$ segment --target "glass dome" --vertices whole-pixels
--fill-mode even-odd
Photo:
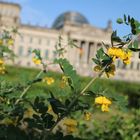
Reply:
[[[66,12],[62,14],[57,17],[53,24],[52,28],[59,29],[63,27],[64,26],[64,22],[67,21],[73,24],[78,25],[85,24],[89,24],[88,20],[82,15],[80,13],[76,12]]]

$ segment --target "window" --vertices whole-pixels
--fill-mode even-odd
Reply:
[[[18,50],[18,54],[19,56],[23,56],[23,47],[21,45]]]
[[[40,45],[42,40],[40,38],[38,41],[39,46]]]
[[[15,17],[14,20],[15,23],[18,23],[19,22],[19,18],[17,17]]]
[[[117,63],[117,67],[120,68],[120,60],[118,60]]]
[[[89,64],[91,60],[94,56],[94,43],[90,42],[89,44],[88,51],[88,62]]]
[[[80,48],[84,48],[85,46],[85,42],[83,41],[82,40]]]
[[[48,58],[49,56],[49,50],[45,50],[45,58]]]
[[[32,48],[30,46],[28,49],[27,56],[29,57],[30,56],[32,52]]]
[[[79,52],[79,57],[80,61],[83,56],[83,50],[85,46],[85,42],[83,40],[80,45]]]
[[[48,47],[50,44],[50,40],[48,38],[46,43]]]
[[[97,44],[97,48],[99,48],[103,45],[100,43],[99,43]]]
[[[20,37],[20,41],[23,42],[24,42],[24,38],[22,34]]]
[[[54,60],[57,56],[57,54],[54,50],[53,54],[53,58]]]
[[[31,36],[29,42],[32,43],[33,42],[33,38]]]
[[[130,67],[130,69],[133,69],[134,62],[131,62]]]

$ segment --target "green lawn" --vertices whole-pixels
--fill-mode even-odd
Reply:
[[[138,83],[132,83],[121,81],[117,81],[105,79],[98,79],[90,88],[90,90],[96,91],[98,92],[102,90],[105,90],[109,92],[109,94],[117,94],[132,95],[132,94],[136,95],[140,95],[140,84]],[[5,75],[1,75],[0,78],[0,80],[4,80],[11,83],[20,83],[24,84],[28,81],[31,81],[39,72],[39,70],[35,69],[23,68],[17,67],[7,66],[7,71],[9,72]],[[48,71],[45,75],[41,76],[43,77],[46,76],[50,76],[54,78],[55,79],[55,83],[53,85],[49,86],[43,83],[36,84],[30,89],[33,89],[29,91],[29,96],[33,96],[37,94],[46,94],[46,92],[45,90],[49,88],[50,89],[58,96],[67,96],[67,91],[69,95],[69,88],[63,89],[60,88],[60,82],[62,74]],[[80,82],[83,88],[91,79],[91,77],[81,77],[80,80],[81,80]]]
[[[108,92],[108,94],[116,94],[123,95],[121,94],[127,95],[131,97],[130,95],[135,95],[139,96],[140,95],[139,90],[140,92],[140,84],[136,83],[131,83],[119,81],[110,80],[106,79],[98,79],[92,86],[91,84],[90,90],[92,90],[96,92],[99,92],[103,90],[107,90]],[[50,96],[48,90],[50,90],[53,92],[55,96],[62,99],[69,96],[71,94],[70,91],[69,87],[62,89],[60,87],[60,82],[62,75],[62,74],[54,72],[50,72],[50,71],[45,74],[42,75],[42,77],[46,76],[50,76],[54,78],[55,79],[55,83],[53,85],[49,86],[46,84],[41,82],[41,83],[34,84],[30,89],[27,94],[28,97],[32,99],[33,98],[37,95],[46,97]],[[16,84],[20,83],[25,84],[28,82],[26,81],[31,81],[39,72],[39,70],[35,69],[23,68],[17,67],[7,66],[7,69],[8,73],[4,75],[0,76],[0,81],[4,81],[8,82],[12,84]],[[100,108],[96,108],[93,113],[94,115],[94,119],[103,120],[107,120],[107,118],[112,116],[113,115],[120,115],[120,114],[127,117],[130,116],[131,116],[131,112],[124,113],[116,108],[116,106],[112,105],[109,115],[108,113],[101,113],[101,112]],[[82,87],[86,85],[91,79],[91,77],[81,77],[80,80],[82,81],[80,81],[83,86]],[[77,118],[81,117],[80,115],[82,114],[78,113],[77,114]],[[19,94],[22,93],[22,89],[21,91],[15,94]],[[93,101],[93,99],[89,99],[91,100],[92,103]],[[134,101],[136,100],[135,98]],[[96,114],[95,112],[96,109]]]

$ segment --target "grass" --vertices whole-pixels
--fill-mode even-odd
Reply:
[[[117,81],[105,79],[97,79],[95,83],[93,83],[89,89],[90,90],[97,92],[99,92],[102,90],[107,90],[109,93],[114,94],[123,94],[125,95],[136,94],[140,95],[140,84],[138,83],[133,83],[121,81]],[[55,83],[53,85],[49,86],[46,84],[42,83],[38,83],[32,86],[31,90],[29,90],[29,95],[27,96],[33,96],[39,94],[45,95],[48,88],[54,92],[57,96],[67,96],[68,93],[69,95],[69,89],[68,87],[63,89],[60,88],[60,82],[62,75],[62,74],[54,72],[48,71],[44,76],[44,73],[42,77],[47,76],[53,77],[55,79]],[[0,80],[4,80],[11,83],[20,83],[24,84],[28,82],[26,81],[31,81],[39,72],[41,70],[36,69],[26,68],[17,67],[7,66],[8,74],[4,75],[1,75]],[[91,77],[81,77],[80,79],[81,87],[84,87],[91,79]]]
[[[52,91],[56,97],[63,99],[71,95],[69,87],[67,87],[63,89],[60,88],[60,82],[62,75],[62,74],[50,71],[45,74],[42,75],[42,77],[47,76],[53,77],[55,79],[55,83],[53,85],[49,86],[47,84],[40,82],[42,83],[37,83],[32,86],[29,90],[27,94],[28,97],[32,99],[36,97],[37,95],[42,96],[44,96],[46,99],[49,95],[48,90]],[[122,94],[129,95],[135,93],[139,94],[140,88],[140,84],[136,83],[132,83],[120,81],[116,81],[105,79],[97,79],[95,83],[92,85],[91,86],[89,90],[91,90],[95,92],[99,92],[99,91],[104,89],[108,90],[108,93],[111,94]],[[2,81],[4,80],[11,83],[12,84],[16,84],[20,83],[25,84],[28,82],[26,81],[31,81],[39,72],[41,70],[36,69],[16,67],[11,66],[7,66],[8,73],[4,75],[0,76],[0,81]],[[102,116],[100,109],[95,109],[94,112],[96,111],[96,113],[94,115],[94,119],[101,120],[105,120],[114,115],[122,114],[122,112],[118,110],[117,110],[115,106],[113,106],[108,116],[108,113],[102,113]],[[91,77],[80,77],[80,82],[83,88],[91,79]],[[126,116],[129,115],[124,113],[124,116]],[[22,92],[18,93],[19,95],[24,91],[20,91]],[[93,101],[93,99],[89,99],[91,100],[92,103]],[[129,113],[130,115],[130,112],[128,112]]]

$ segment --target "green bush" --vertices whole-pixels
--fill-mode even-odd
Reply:
[[[137,127],[138,120],[137,113],[134,118],[125,122],[125,119],[119,117],[112,120],[112,119],[103,124],[105,125],[105,129],[100,129],[94,124],[95,128],[93,129],[94,133],[92,131],[86,131],[87,125],[81,126],[80,118],[76,117],[79,115],[83,115],[85,120],[90,120],[91,122],[92,112],[96,114],[95,110],[99,107],[102,112],[109,112],[111,108],[115,110],[116,108],[115,104],[122,109],[125,109],[127,105],[126,97],[122,95],[116,94],[114,89],[109,87],[109,89],[104,89],[106,84],[102,79],[98,80],[104,74],[109,78],[110,76],[114,76],[116,68],[114,61],[119,58],[125,65],[130,63],[132,51],[139,51],[136,38],[139,37],[140,29],[140,23],[133,18],[124,16],[124,19],[119,19],[117,23],[131,26],[131,33],[123,38],[122,39],[118,36],[116,31],[111,34],[111,45],[110,47],[103,43],[103,48],[98,48],[96,56],[92,60],[97,65],[93,68],[99,74],[92,78],[86,78],[84,83],[74,68],[66,58],[64,58],[64,53],[67,51],[65,46],[62,45],[62,38],[60,37],[55,47],[55,51],[57,58],[50,63],[47,62],[42,58],[40,50],[35,49],[31,52],[34,54],[32,61],[37,65],[42,66],[42,69],[36,74],[37,71],[32,72],[32,69],[28,74],[27,70],[23,75],[23,71],[16,71],[15,79],[16,83],[13,83],[12,69],[7,70],[5,66],[6,58],[14,59],[14,54],[10,46],[14,44],[14,39],[12,38],[17,32],[14,28],[11,32],[4,29],[0,34],[0,75],[11,75],[12,78],[7,81],[8,76],[1,76],[0,87],[0,139],[7,140],[15,140],[19,139],[28,140],[32,139],[37,140],[45,140],[50,139],[55,140],[62,139],[81,139],[76,137],[78,133],[87,139],[113,139],[116,137],[120,139],[124,138],[129,139],[137,139],[139,136],[139,124]],[[53,64],[58,65],[63,74],[63,75],[56,74],[50,77],[51,73],[47,71],[48,66]],[[82,49],[78,47],[68,40],[68,47],[76,47],[80,50]],[[130,128],[135,129],[131,132],[132,136],[129,136],[130,132]],[[42,84],[42,89],[38,87]],[[77,130],[79,123],[79,132]],[[127,130],[123,129],[128,126]],[[18,76],[20,72],[21,76]],[[92,83],[94,86],[91,87]],[[85,133],[80,132],[81,130]]]
[[[140,110],[134,110],[133,112],[133,116],[129,117],[128,116],[124,117],[119,115],[117,116],[115,116],[109,119],[104,122],[99,122],[95,121],[92,123],[93,127],[89,129],[88,130],[89,126],[87,126],[87,123],[81,123],[80,128],[81,129],[79,129],[81,133],[79,135],[86,140],[112,140],[116,139],[121,140],[139,140],[140,136],[140,117]]]

